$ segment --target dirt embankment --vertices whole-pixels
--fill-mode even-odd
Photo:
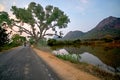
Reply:
[[[86,72],[80,70],[76,68],[75,67],[68,64],[66,62],[59,59],[53,55],[47,52],[42,51],[34,48],[34,51],[48,64],[58,75],[59,76],[64,80],[100,80],[100,79]]]

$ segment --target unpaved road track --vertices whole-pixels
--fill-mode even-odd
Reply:
[[[31,48],[27,47],[24,47],[22,46],[13,50],[8,51],[0,54],[0,80],[60,80],[60,79],[52,70],[48,65],[46,65],[42,59],[41,61],[41,58],[37,55],[36,54]]]

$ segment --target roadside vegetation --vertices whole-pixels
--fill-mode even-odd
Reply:
[[[8,40],[8,42],[1,46],[0,47],[0,51],[8,50],[9,49],[19,46],[23,45],[24,42],[26,42],[26,38],[22,36],[21,36],[18,34],[14,34],[11,39]],[[4,39],[4,41],[5,41],[5,40]]]

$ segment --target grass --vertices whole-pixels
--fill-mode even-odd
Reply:
[[[2,52],[10,49],[14,47],[12,46],[3,46],[5,47],[1,47],[0,52]]]
[[[71,54],[63,55],[59,55],[61,54],[55,56],[59,57],[58,58],[69,61],[73,63],[79,63],[79,61],[78,56],[75,56]]]

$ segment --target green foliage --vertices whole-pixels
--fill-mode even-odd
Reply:
[[[81,40],[79,39],[75,40],[72,42],[76,44],[79,43],[77,44],[81,43]]]
[[[5,32],[8,31],[3,28],[2,27],[8,24],[10,24],[9,16],[8,16],[7,12],[0,12],[0,49],[6,44],[9,42],[8,36],[9,35]]]
[[[33,38],[30,38],[29,40],[30,44],[34,44],[35,42]]]
[[[54,39],[49,39],[47,42],[48,45],[51,46],[55,45],[56,44],[56,40]]]
[[[40,39],[38,45],[38,47],[43,47],[47,46],[47,43],[45,39]]]
[[[16,15],[17,20],[18,19],[20,19],[20,21],[31,24],[35,22],[35,21],[30,11],[25,9],[26,8],[22,9],[24,8],[17,8],[16,6],[12,6],[11,12],[12,10],[13,12],[13,14]]]
[[[2,47],[9,42],[8,35],[6,32],[6,30],[0,27],[0,49]]]
[[[62,55],[60,54],[55,56],[57,56],[57,57],[62,59],[65,60],[69,61],[73,63],[78,63],[79,62],[77,54],[76,57],[71,54],[66,55]]]
[[[21,36],[18,34],[14,34],[12,37],[12,44],[15,45],[22,45],[26,40],[26,38],[22,36]]]
[[[65,41],[60,40],[50,39],[47,41],[47,43],[49,46],[62,45],[70,45],[81,44],[81,40],[79,39],[71,41],[69,40],[63,40]]]
[[[10,21],[9,16],[7,12],[0,12],[0,26],[4,25],[3,24],[3,23],[7,23],[8,25],[11,24],[11,19]]]
[[[5,29],[3,28],[2,27],[7,24],[10,24],[10,20],[7,12],[0,12],[0,47],[1,47],[8,43],[9,39],[8,38],[8,34],[7,34]]]

